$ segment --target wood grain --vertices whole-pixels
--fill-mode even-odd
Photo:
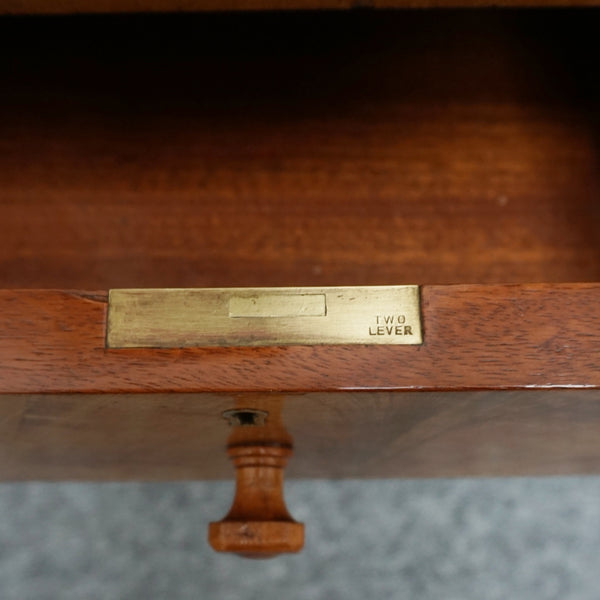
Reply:
[[[236,467],[236,490],[232,505],[226,516],[221,521],[209,523],[209,543],[216,551],[235,553],[248,558],[270,558],[282,553],[297,553],[304,547],[304,525],[295,521],[288,512],[284,497],[284,469],[293,453],[290,447],[279,445],[261,445],[256,442],[242,446],[237,445],[228,447],[228,454]]]
[[[134,394],[0,395],[0,480],[170,480],[232,478],[234,470],[227,457],[226,444],[231,430],[220,414],[225,410],[239,407],[281,410],[286,428],[293,439],[295,451],[286,470],[286,477],[330,477],[343,478],[492,476],[600,473],[600,391],[594,390],[439,392],[361,392],[292,394]]]
[[[600,284],[424,286],[421,291],[424,343],[420,346],[302,346],[253,348],[105,349],[107,294],[52,291],[0,291],[0,393],[127,392],[201,392],[381,390],[449,390],[506,388],[599,388],[600,382]]]
[[[164,287],[571,282],[600,280],[600,241],[599,96],[595,44],[600,18],[595,11],[486,12],[209,15],[26,19],[0,21],[0,287],[107,289],[113,287]]]
[[[600,473],[600,283],[600,268],[599,87],[594,53],[600,16],[595,12],[479,12],[218,15],[0,19],[0,287],[53,288],[58,290],[0,290],[0,477],[5,480],[50,479],[175,479],[225,477],[231,473],[224,450],[228,431],[220,412],[241,405],[271,410],[282,404],[283,423],[294,440],[296,455],[289,468],[292,476],[353,477]],[[423,347],[314,347],[111,351],[105,348],[106,292],[59,291],[67,288],[324,285],[403,284],[422,283]],[[3,1],[0,11],[36,11],[35,3]],[[159,0],[143,9],[176,8]],[[61,3],[57,11],[77,10],[77,4]],[[94,10],[116,9],[108,2],[94,4]],[[178,9],[198,8],[182,1]]]

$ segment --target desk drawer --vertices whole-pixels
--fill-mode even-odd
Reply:
[[[594,432],[599,419],[600,265],[599,88],[594,54],[600,16],[596,10],[565,11],[379,12],[146,15],[0,19],[0,56],[0,241],[0,478],[138,478],[219,477],[225,472],[223,410],[247,405],[280,411],[296,441],[297,459],[290,472],[303,476],[396,476],[600,472],[600,442]],[[400,346],[343,345],[114,349],[106,347],[107,290],[115,288],[308,287],[419,284],[424,344]]]

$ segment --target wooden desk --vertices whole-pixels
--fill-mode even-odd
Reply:
[[[600,262],[599,88],[595,52],[600,14],[596,11],[478,11],[270,13],[1,18],[0,23],[0,286],[0,476],[4,479],[168,479],[224,476],[229,471],[222,448],[228,431],[220,412],[240,404],[278,404],[297,448],[289,473],[299,476],[430,476],[600,472],[599,404]],[[107,288],[404,284],[422,284],[424,343],[421,347],[313,347],[113,351],[104,348]],[[39,3],[0,3],[2,13],[35,11]],[[81,3],[57,3],[57,7],[74,11]]]

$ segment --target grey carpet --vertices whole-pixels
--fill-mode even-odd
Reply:
[[[231,483],[133,484],[0,484],[0,600],[59,599],[274,599],[291,598],[335,600],[405,598],[457,600],[482,599],[600,599],[600,478],[544,478],[540,479],[418,480],[356,482],[294,481],[287,484],[288,504],[293,515],[307,524],[307,545],[303,554],[266,561],[251,561],[213,554],[206,542],[206,523],[224,515],[232,493]]]

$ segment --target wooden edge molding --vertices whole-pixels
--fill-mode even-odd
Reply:
[[[106,349],[107,292],[34,290],[0,290],[0,393],[213,392],[274,391],[296,392],[358,390],[432,390],[600,388],[600,284],[534,284],[530,285],[475,285],[425,286],[421,288],[423,344],[419,346],[300,346],[252,348]]]

